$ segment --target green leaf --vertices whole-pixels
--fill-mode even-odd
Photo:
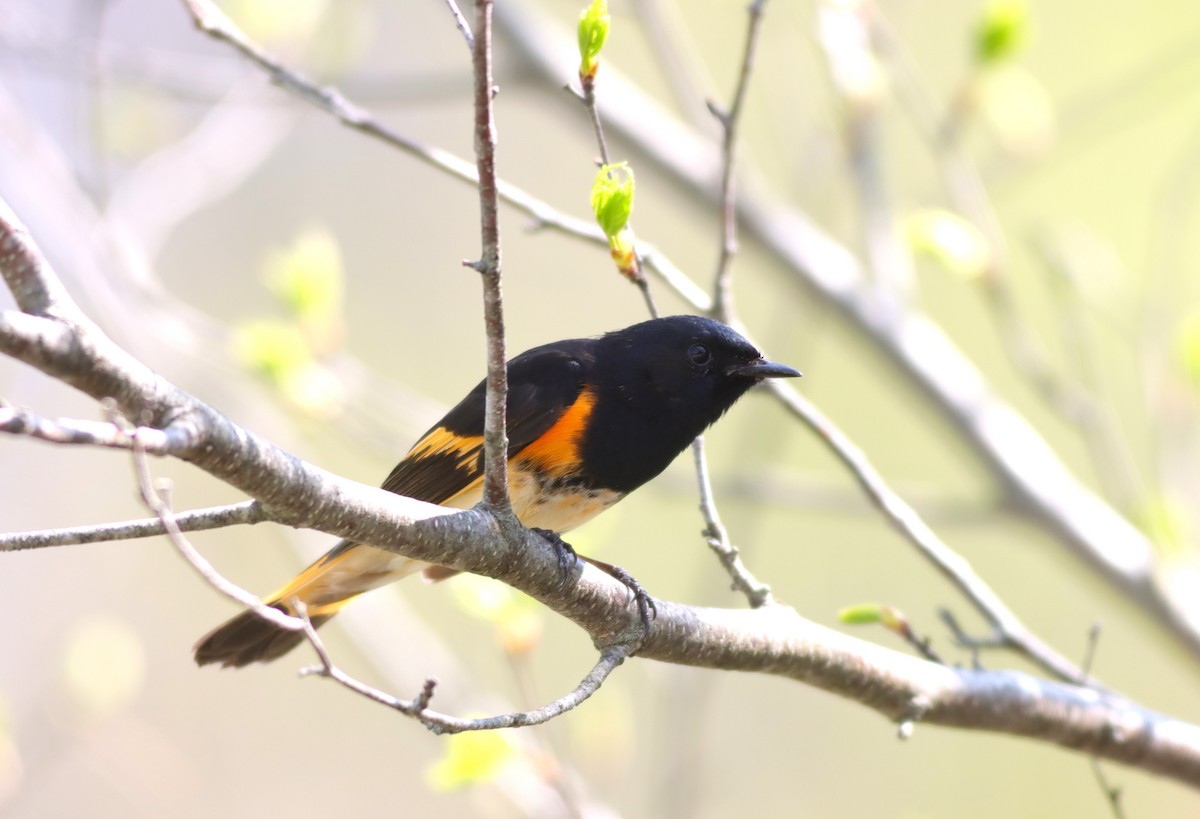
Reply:
[[[1028,36],[1029,28],[1029,14],[1026,0],[990,0],[985,4],[983,15],[976,28],[975,43],[975,55],[977,62],[983,65],[990,65],[1011,58],[1022,48]]]
[[[595,0],[581,13],[577,31],[580,60],[579,72],[582,77],[594,77],[599,65],[598,56],[608,37],[611,19],[608,13],[606,0]]]
[[[882,622],[885,617],[884,611],[886,607],[880,604],[866,603],[849,606],[842,609],[837,613],[837,617],[840,622],[852,625],[874,624]]]
[[[907,631],[907,619],[903,612],[896,607],[885,604],[865,603],[849,606],[839,611],[837,615],[841,622],[852,625],[879,624],[892,631],[903,634]]]
[[[633,172],[626,162],[602,166],[598,172],[593,183],[591,194],[591,204],[598,223],[611,244],[626,226],[632,212],[635,185]]]
[[[446,740],[446,752],[442,759],[432,765],[427,772],[427,779],[433,790],[448,791],[489,781],[495,778],[503,767],[514,757],[516,750],[504,734],[498,731],[471,731],[449,736]]]

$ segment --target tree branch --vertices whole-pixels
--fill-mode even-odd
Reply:
[[[0,533],[0,552],[18,551],[61,546],[134,539],[168,534],[168,528],[157,518],[145,519],[48,530],[11,533]],[[174,523],[180,532],[202,531],[242,524],[256,524],[269,520],[262,506],[254,500],[175,514]]]
[[[0,398],[0,431],[54,443],[67,444],[83,444],[100,447],[131,450],[135,444],[132,434],[127,430],[114,423],[76,419],[62,419],[52,420],[38,416],[25,409],[8,406]],[[143,451],[157,455],[170,455],[172,445],[166,433],[155,429],[144,429],[137,444]],[[10,316],[18,326],[23,319],[20,314]],[[0,323],[0,334],[4,326]],[[58,327],[48,323],[48,327]]]
[[[465,39],[469,49],[473,52],[475,47],[474,37],[469,24],[455,1],[456,0],[445,0],[445,1],[455,20],[456,26]]]
[[[735,184],[735,149],[740,118],[748,89],[767,0],[755,0],[747,6],[748,22],[740,69],[732,101],[727,109],[721,109],[713,100],[708,103],[709,109],[720,125],[723,133],[720,152],[721,176],[718,204],[720,216],[721,243],[714,278],[713,313],[717,319],[728,322],[733,313],[732,286],[732,261],[738,250]]]
[[[506,401],[508,393],[501,270],[501,255],[495,159],[496,137],[492,103],[495,92],[492,74],[492,0],[477,0],[473,47],[474,95],[475,116],[474,133],[480,212],[482,252],[479,261],[465,264],[480,273],[483,286],[484,320],[487,342],[487,367],[484,436],[484,501],[510,531],[516,522],[508,497]]]
[[[575,96],[587,110],[599,152],[601,166],[612,165],[599,108],[596,102],[596,73],[585,73],[582,66],[578,74],[581,90],[577,92],[568,84],[564,89]],[[644,272],[640,252],[634,252],[631,260],[632,270],[621,270],[639,290],[651,317],[656,318],[660,315],[654,296]],[[628,226],[632,232],[632,222]]]
[[[747,31],[734,98],[727,111],[722,111],[710,100],[707,107],[718,121],[723,131],[721,188],[718,206],[720,216],[721,240],[713,283],[713,292],[710,315],[725,323],[735,322],[732,295],[732,262],[737,250],[737,228],[735,210],[734,161],[737,129],[752,70],[766,0],[756,0],[749,5]],[[708,470],[703,436],[698,436],[692,445],[700,497],[700,508],[706,524],[702,533],[708,545],[717,555],[732,579],[734,587],[744,593],[753,608],[774,602],[770,587],[756,578],[745,565],[720,518]]]
[[[731,542],[716,505],[705,453],[703,436],[699,436],[691,443],[699,493],[699,507],[706,524],[702,534],[710,549],[714,552],[731,578],[733,587],[745,595],[750,605],[755,608],[775,603],[770,586],[759,580],[745,565],[741,559],[739,549]]]

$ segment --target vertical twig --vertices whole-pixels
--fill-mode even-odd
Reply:
[[[581,93],[575,95],[583,103],[589,114],[596,139],[602,166],[607,166],[612,164],[595,94],[595,75],[581,71],[579,75]],[[639,254],[635,251],[632,257],[632,270],[621,270],[638,288],[650,314],[654,319],[660,315],[646,276],[643,270]],[[569,85],[565,89],[574,94]]]
[[[603,127],[596,102],[595,93],[595,77],[581,74],[580,78],[581,84],[581,100],[588,111],[596,139],[602,165],[609,165],[611,162]]]
[[[699,436],[692,442],[692,447],[700,494],[700,508],[706,524],[702,534],[710,548],[715,552],[730,575],[733,582],[733,587],[745,595],[752,608],[770,605],[775,602],[769,585],[761,582],[748,570],[740,558],[739,551],[731,542],[726,529],[721,521],[713,493],[706,460],[703,436]]]
[[[480,273],[483,285],[484,316],[487,341],[487,366],[484,444],[484,501],[495,514],[514,521],[508,495],[506,414],[507,378],[501,275],[501,256],[495,156],[496,142],[493,102],[494,94],[492,67],[492,0],[476,0],[476,18],[473,51],[475,120],[473,125],[480,203],[482,257],[478,261],[465,263]]]
[[[708,101],[708,108],[723,130],[721,191],[719,205],[721,228],[721,241],[714,281],[712,315],[727,324],[735,321],[732,299],[732,260],[738,249],[734,178],[735,148],[738,123],[753,67],[761,23],[766,0],[755,0],[747,8],[749,17],[741,66],[733,99],[727,110],[723,110],[713,101]],[[703,436],[698,436],[693,442],[692,447],[700,495],[700,509],[706,525],[702,533],[709,547],[716,553],[732,579],[734,588],[742,592],[754,608],[774,603],[769,585],[761,582],[746,568],[720,519],[708,471]]]
[[[732,294],[732,259],[738,250],[734,183],[735,148],[738,124],[754,63],[765,0],[755,0],[748,8],[749,19],[742,62],[734,97],[728,109],[723,111],[711,100],[707,106],[717,119],[723,131],[722,150],[722,169],[720,203],[721,231],[722,241],[714,281],[714,316],[727,323],[733,315]]]

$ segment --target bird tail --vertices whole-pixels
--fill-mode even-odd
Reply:
[[[297,598],[301,601],[313,626],[319,628],[359,594],[421,570],[429,564],[370,546],[343,541],[264,601],[268,605],[289,615],[296,614],[291,601]],[[268,662],[281,656],[306,640],[304,632],[284,629],[261,617],[249,609],[229,620],[200,639],[193,650],[197,665],[218,663],[225,667],[241,667],[253,662]]]

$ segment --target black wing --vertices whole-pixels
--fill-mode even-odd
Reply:
[[[431,503],[443,504],[477,484],[482,478],[483,457],[482,453],[486,382],[480,382],[468,395],[418,441],[383,483],[383,489]],[[592,340],[570,340],[532,349],[511,360],[508,369],[509,391],[507,406],[508,455],[510,459],[552,427],[573,404],[583,389],[592,366]]]

